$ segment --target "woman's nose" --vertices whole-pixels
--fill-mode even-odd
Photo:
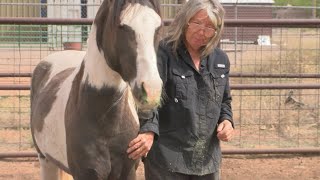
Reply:
[[[200,35],[204,36],[205,34],[205,29],[204,28],[200,28],[198,32]]]

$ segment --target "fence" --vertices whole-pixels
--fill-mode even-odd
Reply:
[[[320,95],[319,91],[320,57],[320,22],[316,20],[291,21],[287,20],[280,21],[242,20],[226,20],[226,31],[237,28],[231,36],[236,38],[231,40],[226,33],[221,42],[221,48],[226,51],[230,59],[232,66],[231,82],[233,99],[233,107],[236,130],[236,136],[230,143],[223,143],[224,150],[229,150],[242,148],[249,149],[265,149],[300,148],[319,148],[320,140]],[[62,40],[53,44],[43,38],[47,37],[47,31],[38,31],[33,37],[31,32],[24,29],[33,28],[41,29],[50,26],[62,30],[55,32],[54,37],[59,40],[66,36],[63,30],[71,27],[73,25],[64,25],[70,23],[77,24],[81,32],[76,34],[83,44],[83,50],[87,49],[85,40],[86,34],[82,30],[90,31],[90,20],[74,19],[45,23],[48,19],[28,24],[24,20],[13,26],[20,31],[11,31],[12,34],[0,39],[0,73],[14,73],[14,77],[2,77],[0,81],[0,88],[5,89],[0,92],[0,144],[0,152],[9,152],[33,150],[33,146],[29,126],[30,104],[28,90],[7,90],[14,89],[27,88],[31,81],[28,75],[42,58],[53,52],[63,50]],[[248,41],[243,38],[251,28],[258,34],[255,41]],[[0,22],[0,27],[12,25],[13,22],[6,21],[2,18]],[[24,72],[26,77],[15,76]],[[13,85],[7,89],[3,85],[8,84]],[[270,34],[265,34],[266,29],[270,29]]]

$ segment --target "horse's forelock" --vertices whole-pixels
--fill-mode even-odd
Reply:
[[[157,14],[161,17],[161,13],[159,0],[150,0],[151,5],[152,3],[153,8]]]
[[[139,3],[143,5],[148,6],[151,8],[161,17],[160,5],[159,0],[127,0],[130,1],[134,1],[131,3]]]
[[[97,45],[100,50],[104,48],[103,45],[103,41],[104,37],[102,37],[106,34],[109,34],[108,39],[110,39],[110,43],[110,47],[104,47],[107,48],[111,48],[111,50],[114,46],[111,42],[114,42],[112,38],[116,37],[116,29],[117,27],[120,23],[120,18],[121,12],[125,7],[126,4],[131,3],[139,3],[143,5],[146,5],[155,10],[156,13],[160,15],[160,5],[159,0],[104,0],[100,7],[98,11],[94,22],[97,28],[97,32],[96,37],[97,41]]]

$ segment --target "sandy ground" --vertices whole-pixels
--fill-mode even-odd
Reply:
[[[232,155],[224,156],[221,172],[222,176],[221,177],[222,180],[292,180],[316,180],[320,179],[320,154],[316,155],[252,155]],[[17,159],[0,159],[0,180],[39,180],[39,164],[36,158],[21,158]],[[138,180],[144,180],[143,174],[144,174],[142,162],[137,171]]]

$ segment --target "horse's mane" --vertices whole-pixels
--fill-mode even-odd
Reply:
[[[120,18],[121,12],[127,3],[139,3],[143,5],[151,7],[153,9],[160,15],[160,7],[159,0],[104,0],[99,9],[97,13],[95,18],[94,23],[96,26],[96,37],[97,45],[100,50],[106,48],[112,48],[113,39],[109,39],[116,37],[115,35],[117,26],[120,24]],[[110,43],[111,47],[103,47],[103,40],[107,37],[102,37],[104,36],[104,32],[108,34],[109,34],[108,39]]]

